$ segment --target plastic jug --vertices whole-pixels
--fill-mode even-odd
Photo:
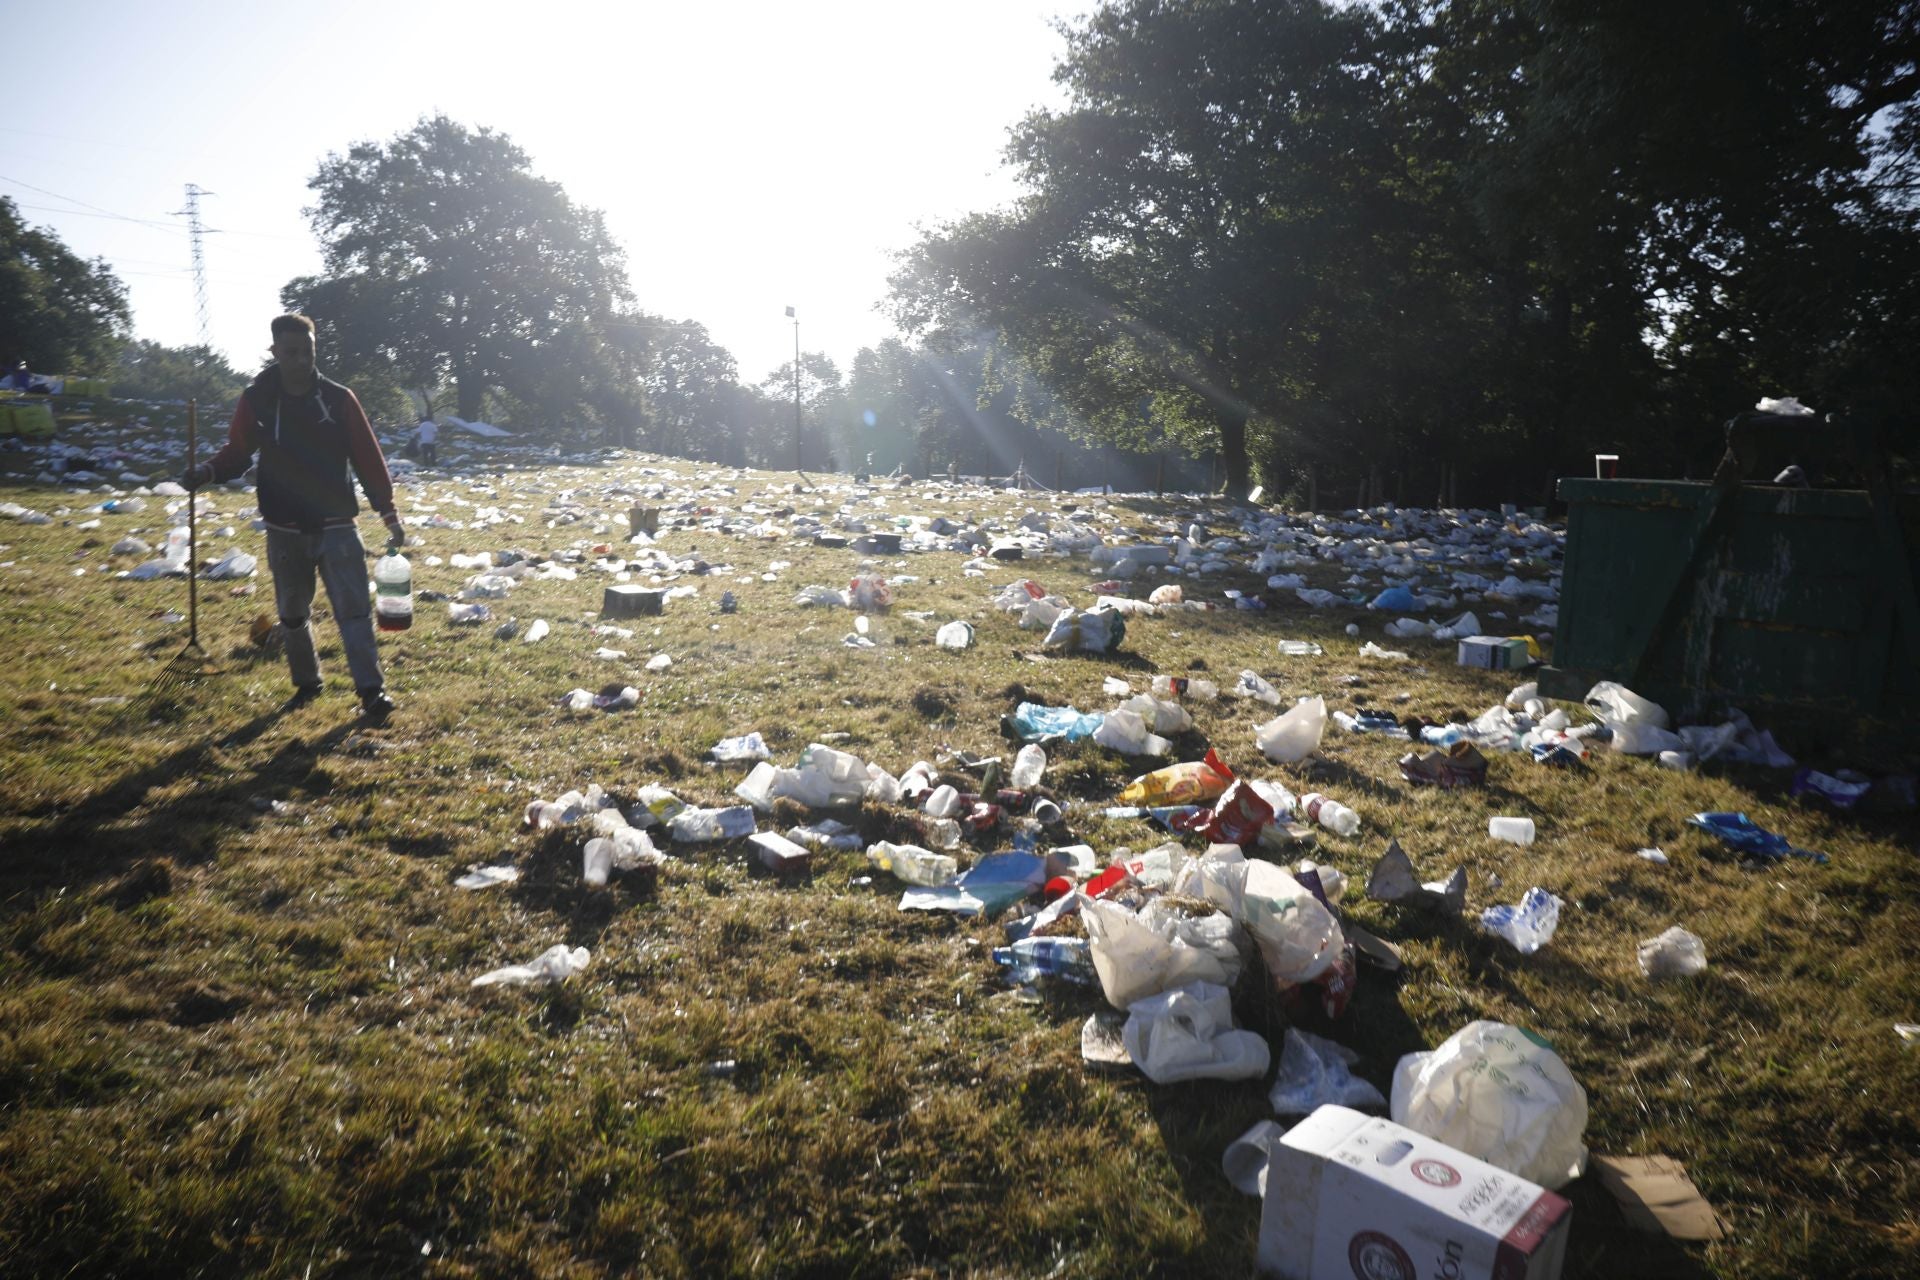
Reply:
[[[411,585],[411,567],[409,561],[395,549],[391,549],[375,565],[374,576],[377,592],[375,610],[379,630],[398,631],[409,629],[413,619],[413,605]]]

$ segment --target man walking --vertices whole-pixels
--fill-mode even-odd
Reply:
[[[190,469],[180,480],[188,490],[241,475],[258,451],[257,499],[267,530],[267,554],[295,694],[289,706],[304,705],[323,689],[309,617],[317,572],[328,593],[365,718],[381,724],[397,709],[385,692],[371,614],[365,551],[354,522],[358,509],[348,468],[357,476],[369,504],[385,523],[389,544],[404,545],[406,535],[394,508],[393,489],[387,463],[358,399],[350,389],[317,373],[314,323],[303,315],[287,314],[271,321],[273,363],[241,395],[231,420],[229,441],[208,461]]]
[[[431,416],[423,414],[418,423],[416,434],[416,440],[418,455],[422,464],[429,467],[437,465],[437,425]]]

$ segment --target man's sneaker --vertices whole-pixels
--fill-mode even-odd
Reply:
[[[291,711],[305,706],[315,700],[322,692],[323,686],[318,683],[305,685],[297,685],[293,694],[284,705],[283,709]]]
[[[384,724],[397,709],[396,705],[380,688],[361,692],[360,696],[362,716],[374,725]]]

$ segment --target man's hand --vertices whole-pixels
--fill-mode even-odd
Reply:
[[[187,468],[179,475],[177,482],[190,492],[211,482],[210,468],[208,464],[203,463]]]
[[[398,516],[394,514],[382,518],[387,531],[388,542],[391,547],[404,547],[407,542],[406,532]]]

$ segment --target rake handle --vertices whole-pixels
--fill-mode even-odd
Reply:
[[[189,600],[190,644],[198,648],[197,621],[197,487],[189,490]],[[189,474],[197,467],[197,400],[189,398],[187,420],[189,455]]]

